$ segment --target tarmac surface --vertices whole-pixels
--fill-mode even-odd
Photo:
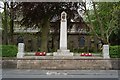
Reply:
[[[1,70],[2,74],[1,72],[0,76],[2,79],[3,80],[62,80],[60,79],[65,80],[120,80],[120,70],[35,70],[31,69],[33,70],[25,69],[3,69]]]

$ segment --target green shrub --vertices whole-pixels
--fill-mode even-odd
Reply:
[[[0,58],[2,55],[2,46],[0,44]]]
[[[16,57],[18,51],[16,46],[14,45],[2,45],[2,57]]]
[[[120,46],[110,46],[110,57],[113,58],[120,58]]]

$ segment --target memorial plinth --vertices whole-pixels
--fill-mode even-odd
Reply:
[[[109,50],[109,45],[103,45],[103,58],[106,59],[110,59]]]
[[[24,52],[24,43],[19,43],[18,45],[18,49],[17,58],[23,58],[25,53]]]
[[[70,50],[67,49],[67,17],[66,19],[67,14],[63,11],[61,14],[61,18],[60,29],[60,49],[56,51],[58,52],[54,52],[53,55],[54,56],[73,56],[73,53],[70,53]]]

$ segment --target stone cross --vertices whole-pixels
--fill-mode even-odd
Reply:
[[[66,20],[67,14],[64,12],[62,12],[61,15],[61,19],[60,32],[60,50],[67,50],[67,18]]]
[[[66,12],[63,11],[61,14],[61,18],[60,27],[60,48],[56,51],[58,52],[54,52],[53,55],[56,56],[73,56],[73,53],[70,53],[70,50],[67,49],[67,16]]]

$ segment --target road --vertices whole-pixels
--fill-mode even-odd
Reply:
[[[70,80],[74,79],[75,80],[75,79],[82,80],[89,80],[87,79],[92,80],[94,79],[99,80],[109,80],[107,79],[112,80],[118,80],[119,76],[118,72],[119,74],[119,71],[117,70],[32,70],[20,69],[22,70],[18,69],[3,69],[2,71],[2,75],[1,73],[3,80],[11,80],[9,79],[13,80],[16,79],[16,80],[20,79],[24,80],[23,79],[27,80],[29,78],[31,80],[38,80],[36,79],[41,80],[48,80],[46,79],[52,80],[56,80],[56,78],[58,78],[57,80],[65,79],[65,80],[69,79],[68,80],[72,79]]]

